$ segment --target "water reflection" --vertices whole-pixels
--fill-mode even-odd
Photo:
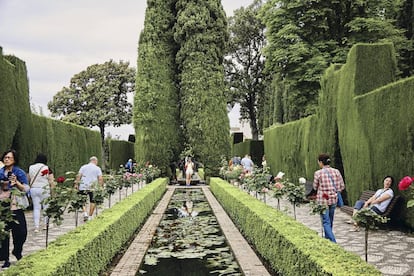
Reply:
[[[229,247],[214,215],[201,189],[176,189],[165,214],[154,236],[150,247],[145,257],[145,262],[140,268],[138,275],[167,275],[171,276],[180,275],[242,275],[239,267]]]

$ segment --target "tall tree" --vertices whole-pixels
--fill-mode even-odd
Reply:
[[[128,62],[121,61],[118,63],[111,60],[102,64],[91,65],[85,70],[73,76],[68,87],[63,87],[53,98],[48,104],[48,108],[51,112],[51,116],[66,121],[87,127],[98,127],[100,131],[102,146],[104,150],[105,127],[110,125],[114,126],[118,126],[131,123],[132,112],[132,106],[128,101],[128,93],[134,92],[134,87],[135,69],[130,67]],[[101,160],[105,160],[103,151]],[[101,165],[105,166],[104,161]]]
[[[169,163],[177,158],[181,149],[179,107],[179,94],[177,82],[177,67],[175,61],[177,47],[173,35],[173,26],[175,22],[175,0],[153,0],[148,1],[145,18],[145,25],[139,40],[138,61],[138,68],[136,82],[136,91],[134,105],[134,124],[136,132],[135,152],[138,161],[149,161],[164,169],[168,167]]]
[[[181,107],[181,117],[184,133],[188,147],[193,149],[195,156],[206,165],[206,174],[217,173],[220,165],[220,155],[228,156],[230,148],[229,129],[229,121],[227,116],[224,77],[223,56],[228,36],[226,15],[219,0],[177,0],[177,19],[174,29],[174,38],[180,47],[176,59],[179,71],[179,76]]]
[[[400,28],[404,30],[404,34],[407,39],[409,44],[407,48],[402,50],[401,56],[402,64],[401,69],[402,73],[402,77],[406,77],[414,75],[414,0],[404,0],[400,10],[397,16],[397,21]]]
[[[348,52],[352,45],[359,42],[370,42],[393,41],[398,53],[408,45],[401,31],[395,25],[395,17],[401,1],[374,0],[366,1],[336,0],[332,1],[312,0],[269,0],[264,6],[261,12],[261,17],[266,24],[268,44],[265,50],[266,62],[266,69],[277,78],[277,82],[272,82],[277,86],[279,103],[273,103],[278,107],[283,107],[282,117],[280,123],[295,120],[313,113],[317,102],[320,76],[331,63],[344,63]]]
[[[225,64],[226,72],[226,79],[230,88],[232,100],[240,104],[240,111],[241,119],[246,119],[249,121],[253,140],[258,140],[258,136],[262,131],[261,127],[262,123],[259,121],[260,113],[263,113],[265,98],[267,74],[264,71],[265,60],[262,51],[266,43],[264,32],[265,26],[258,17],[258,13],[262,6],[262,0],[256,0],[246,8],[243,7],[234,11],[234,16],[229,18],[229,28],[230,37],[228,45],[228,50]]]

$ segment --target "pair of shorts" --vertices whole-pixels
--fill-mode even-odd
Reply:
[[[93,195],[93,192],[88,190],[79,190],[78,194],[87,195],[89,197],[89,201],[92,203],[95,203]]]

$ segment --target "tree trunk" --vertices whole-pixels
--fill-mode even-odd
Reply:
[[[99,123],[100,134],[101,138],[101,142],[102,150],[100,160],[101,158],[101,165],[102,171],[105,171],[106,167],[105,149],[105,124],[103,123]]]

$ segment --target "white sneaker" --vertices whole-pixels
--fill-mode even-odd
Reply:
[[[34,232],[35,233],[39,233],[39,227],[35,227]]]
[[[92,215],[91,217],[90,215],[87,220],[89,221],[93,219]]]

